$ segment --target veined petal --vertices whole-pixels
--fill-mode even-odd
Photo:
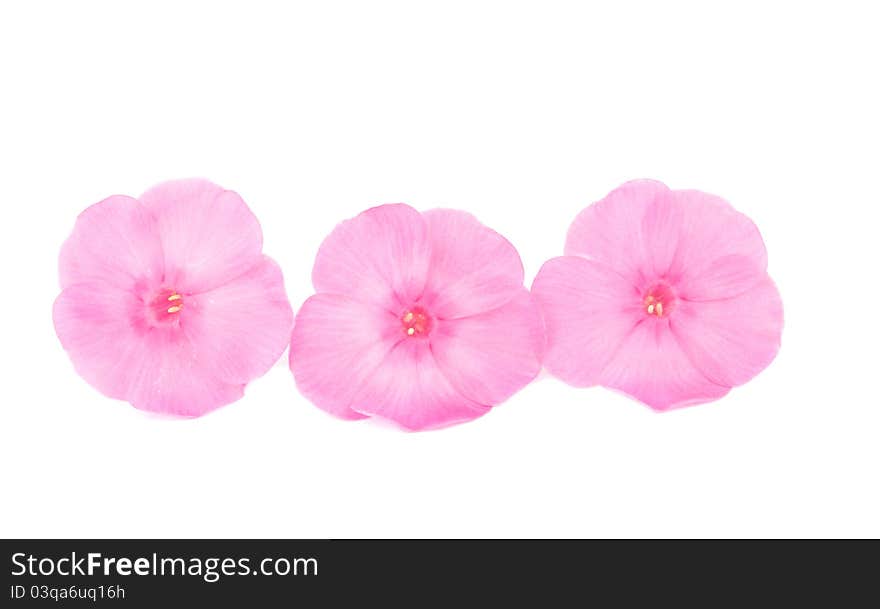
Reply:
[[[165,259],[165,283],[175,289],[192,293],[204,292],[224,284],[248,271],[260,261],[262,248],[262,231],[257,219],[238,194],[201,179],[189,179],[168,182],[155,186],[139,198],[156,219]]]
[[[694,190],[672,191],[663,238],[676,245],[666,264],[667,269],[657,269],[672,282],[687,284],[690,292],[696,294],[702,291],[707,295],[713,291],[718,281],[726,281],[729,291],[717,297],[732,297],[748,289],[758,281],[767,269],[767,252],[759,231],[753,222],[720,197]],[[754,269],[750,277],[744,272],[748,269]],[[704,281],[706,285],[705,291],[699,288]]]
[[[173,334],[166,330],[154,328],[145,335],[138,349],[131,352],[124,362],[129,382],[126,398],[135,408],[186,417],[197,417],[238,400],[244,395],[244,384],[232,383],[219,380],[200,358],[194,346],[179,333]]]
[[[731,298],[743,294],[760,284],[767,276],[766,271],[758,265],[753,257],[738,255],[723,255],[698,270],[685,272],[677,284],[678,294],[681,299],[692,301],[707,301]]]
[[[575,219],[568,232],[564,254],[584,257],[601,262],[622,274],[632,283],[638,285],[644,282],[650,276],[645,240],[641,232],[644,217],[655,199],[668,197],[670,191],[663,183],[651,180],[634,180],[626,183],[609,193],[606,197],[583,210]]]
[[[335,294],[318,294],[308,298],[297,315],[290,342],[290,367],[300,391],[317,406],[337,416],[350,419],[364,418],[349,407],[360,387],[369,381],[396,343],[403,338],[399,320],[384,308]]]
[[[405,204],[389,204],[373,208],[339,224],[323,242],[318,252],[312,274],[313,283],[317,292],[344,295],[356,300],[379,305],[395,312],[419,298],[424,288],[430,256],[430,248],[425,220],[419,212]]]
[[[416,339],[399,341],[381,364],[359,388],[352,402],[353,409],[364,414],[379,416],[393,421],[408,429],[421,430],[442,427],[476,418],[488,412],[489,408],[476,403],[457,392],[442,373],[432,354],[429,341]]]
[[[201,359],[197,349],[180,332],[172,333],[165,329],[154,328],[145,335],[137,350],[132,353],[125,363],[131,379],[126,398],[135,407],[149,411],[188,417],[200,416],[242,398],[244,391],[244,384],[226,382],[218,379],[208,365]]]
[[[256,266],[236,279],[210,291],[186,297],[184,307],[180,314],[180,327],[195,348],[200,358],[221,379],[231,383],[246,383],[266,373],[283,353],[288,344],[293,320],[293,314],[285,292],[283,276],[277,264],[264,255]]]
[[[482,224],[472,215],[463,211],[444,209],[434,209],[423,214],[427,223],[431,245],[431,255],[429,272],[423,300],[439,319],[449,319],[471,315],[495,309],[509,301],[521,291],[523,282],[523,267],[518,253],[511,243],[498,233]]]
[[[62,248],[59,260],[60,285],[64,288],[80,283],[95,282],[105,282],[122,289],[130,290],[139,282],[153,282],[162,279],[164,268],[163,255],[157,225],[151,213],[134,198],[116,194],[86,209],[78,218],[72,233]]]
[[[643,275],[652,279],[663,278],[674,282],[675,277],[670,277],[670,270],[682,245],[682,225],[684,221],[685,210],[675,197],[674,191],[667,190],[658,192],[647,204],[638,229],[644,252]]]
[[[63,290],[54,303],[53,316],[56,332],[79,374],[91,384],[107,396],[118,399],[126,399],[131,379],[131,373],[126,364],[131,353],[140,349],[139,344],[147,330],[144,324],[137,325],[137,320],[143,317],[143,303],[131,292],[105,282],[77,283]]]
[[[489,312],[464,318],[441,321],[430,338],[431,348],[438,366],[455,389],[474,402],[489,406],[502,402],[533,380],[540,370],[544,343],[543,323],[536,304],[526,289],[520,287],[520,293],[506,304]]]
[[[670,329],[668,320],[644,317],[627,336],[611,360],[600,374],[600,384],[619,390],[655,409],[661,411],[715,400],[725,395],[730,388],[711,381],[697,368],[681,347]]]
[[[717,383],[729,386],[736,386],[747,382],[767,366],[775,357],[780,346],[783,323],[783,308],[780,296],[773,281],[765,275],[764,279],[751,289],[733,298],[704,302],[681,302],[670,325],[682,349],[705,376]]]
[[[574,256],[565,256],[552,259],[545,263],[538,273],[532,287],[532,292],[543,313],[547,337],[547,350],[544,363],[549,371],[567,383],[577,386],[587,386],[597,384],[603,369],[616,353],[626,337],[645,314],[638,306],[640,294],[629,281],[602,263]]]
[[[144,322],[144,303],[133,294],[103,282],[75,284],[64,290],[55,303],[54,316],[56,331],[78,373],[101,392],[113,398],[126,400],[144,410],[186,416],[196,416],[241,398],[243,386],[219,381],[201,361],[189,341],[174,329],[151,327]]]

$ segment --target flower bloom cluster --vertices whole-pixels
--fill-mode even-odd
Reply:
[[[54,305],[55,330],[79,373],[103,393],[145,410],[194,417],[241,398],[246,384],[267,371],[290,345],[289,365],[300,391],[318,407],[344,420],[378,416],[411,430],[434,429],[480,417],[530,383],[542,369],[575,386],[602,385],[622,392],[659,411],[718,399],[765,368],[778,352],[783,322],[782,302],[767,272],[767,252],[755,224],[718,197],[697,191],[677,191],[651,180],[628,182],[579,214],[569,230],[564,255],[546,262],[527,291],[519,253],[506,239],[463,211],[439,209],[422,213],[404,204],[381,205],[339,224],[320,246],[311,275],[315,290],[293,319],[280,268],[263,253],[260,223],[237,194],[203,180],[183,180],[159,185],[137,199],[115,195],[85,210],[60,255],[61,294]]]

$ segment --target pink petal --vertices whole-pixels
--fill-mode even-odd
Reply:
[[[218,379],[208,365],[202,359],[198,349],[178,333],[174,334],[155,329],[144,336],[139,350],[125,363],[132,377],[127,398],[133,406],[143,410],[189,417],[199,416],[237,400],[243,396],[245,384],[225,382]]]
[[[141,200],[156,218],[165,257],[165,283],[176,290],[194,293],[206,291],[219,286],[245,273],[260,261],[262,246],[262,234],[259,222],[238,194],[201,179],[190,179],[168,182],[155,186],[141,196]]]
[[[320,246],[312,273],[313,284],[318,292],[346,295],[356,300],[377,304],[397,312],[417,299],[423,291],[430,255],[430,250],[425,221],[420,213],[405,204],[389,204],[373,208],[339,224]]]
[[[565,248],[565,254],[585,257],[601,262],[618,271],[634,284],[641,284],[646,280],[647,260],[646,245],[641,234],[642,223],[647,211],[654,200],[668,197],[670,191],[663,183],[651,180],[634,180],[626,183],[611,192],[603,199],[587,207],[576,217],[568,232]]]
[[[140,409],[186,416],[196,416],[240,398],[243,392],[242,385],[219,382],[201,362],[191,344],[178,332],[172,332],[170,328],[150,328],[143,321],[143,302],[132,293],[101,282],[74,285],[65,289],[56,301],[54,311],[56,332],[79,374],[104,394],[114,398],[127,400]]]
[[[656,410],[666,410],[700,403],[720,398],[729,391],[729,387],[720,385],[709,380],[698,370],[684,352],[670,329],[668,320],[651,318],[646,316],[627,336],[614,356],[601,373],[600,382],[604,386],[620,390]]]
[[[130,352],[137,349],[140,329],[136,328],[134,321],[140,317],[144,305],[133,293],[104,282],[77,283],[63,290],[54,305],[53,315],[56,332],[79,374],[104,394],[117,399],[126,399],[130,378],[129,371],[125,368]]]
[[[652,253],[656,274],[687,287],[689,293],[693,299],[706,299],[732,297],[750,288],[763,277],[767,266],[767,253],[759,231],[752,221],[718,196],[692,190],[673,191],[671,197],[657,202],[643,220],[642,231],[648,236],[648,248]],[[716,293],[718,287],[724,287],[728,292]],[[717,284],[719,276],[723,277],[721,286]]]
[[[455,390],[440,370],[432,354],[429,341],[420,339],[399,341],[382,363],[360,387],[352,403],[353,409],[364,414],[379,416],[394,421],[407,429],[420,430],[442,427],[476,418],[488,412],[489,408],[482,406],[463,396]]]
[[[265,374],[279,358],[287,347],[293,320],[293,314],[285,292],[283,277],[279,266],[271,259],[263,255],[262,260],[253,268],[236,279],[206,293],[186,296],[181,316],[181,329],[194,346],[205,365],[213,371],[215,376],[228,382],[243,384]]]
[[[683,236],[682,225],[685,220],[685,210],[676,198],[673,190],[665,190],[652,197],[645,209],[640,224],[634,227],[638,229],[644,252],[644,266],[642,270],[645,277],[650,279],[663,278],[673,281],[678,277],[669,277],[670,269],[681,249]]]
[[[126,196],[118,195],[108,198],[86,209],[78,218],[72,234],[63,246],[59,261],[60,280],[62,288],[85,282],[103,281],[121,288],[129,289],[139,282],[152,282],[161,279],[164,268],[161,244],[156,223],[150,212],[136,200]]]
[[[465,318],[441,321],[430,337],[431,349],[440,369],[455,389],[468,398],[480,404],[491,406],[502,402],[533,380],[540,370],[544,343],[543,324],[537,307],[527,290],[521,288],[519,294],[506,304],[490,312]]]
[[[547,337],[547,350],[544,363],[549,371],[567,383],[577,386],[588,386],[598,383],[602,371],[615,354],[629,333],[644,316],[640,306],[640,294],[630,282],[604,264],[574,256],[553,258],[545,263],[536,276],[531,292],[540,306],[544,317]]]
[[[359,302],[347,297],[334,294],[319,294],[309,298],[298,312],[290,343],[290,367],[300,391],[317,406],[337,416],[350,419],[364,417],[349,408],[359,387],[368,381],[397,342],[402,338],[399,319],[384,308]]]
[[[772,280],[766,276],[761,282],[750,290],[733,298],[708,302],[680,302],[671,321],[671,327],[683,350],[703,373],[714,382],[728,386],[735,386],[747,382],[767,366],[774,358],[779,349],[783,324],[783,308],[780,296]]]
[[[750,290],[763,281],[767,276],[766,271],[757,265],[754,258],[738,255],[726,255],[714,260],[703,268],[690,272],[684,272],[677,286],[678,295],[681,299],[693,301],[705,301],[731,298],[742,294]]]
[[[671,191],[658,181],[639,180],[626,183],[583,211],[570,227],[565,252],[569,255],[577,255],[603,262],[620,272],[635,284],[644,287],[650,282],[662,279],[671,283],[685,285],[692,299],[710,299],[718,297],[731,297],[748,289],[763,277],[767,264],[766,249],[754,223],[717,196],[691,190]],[[720,286],[729,291],[720,294],[715,293]],[[739,263],[733,258],[745,258],[747,262]]]
[[[436,209],[425,213],[431,244],[431,260],[424,301],[437,317],[443,319],[462,317],[491,310],[505,304],[520,292],[523,282],[523,268],[518,252],[503,236],[483,225],[471,214],[458,210]]]

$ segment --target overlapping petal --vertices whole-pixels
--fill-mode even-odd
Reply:
[[[430,339],[432,351],[438,366],[454,388],[474,402],[489,406],[502,402],[533,380],[541,368],[544,345],[543,323],[537,306],[528,291],[521,287],[518,294],[506,304],[487,312],[464,318],[441,321]]]
[[[143,302],[133,294],[104,282],[78,283],[65,289],[56,301],[54,311],[56,332],[80,375],[107,396],[128,401],[140,409],[184,416],[197,416],[240,398],[244,385],[220,380],[201,362],[198,348],[183,336],[169,328],[151,328],[143,322]]]
[[[691,301],[707,301],[722,300],[738,296],[755,288],[768,277],[766,271],[757,264],[754,258],[744,255],[722,255],[700,269],[690,270],[681,273],[677,286],[677,293],[681,299]]]
[[[697,368],[708,378],[717,383],[729,386],[741,385],[755,376],[773,360],[779,350],[783,325],[783,307],[779,293],[772,279],[765,276],[760,283],[748,291],[732,298],[701,302],[682,302],[678,307],[675,318],[671,322],[671,328],[682,349]]]
[[[672,204],[678,209],[678,222],[670,236],[677,242],[677,253],[669,271],[672,276],[686,278],[702,275],[706,277],[706,270],[726,257],[739,257],[750,260],[755,268],[765,273],[767,268],[767,251],[759,230],[752,220],[732,207],[728,202],[718,196],[694,190],[678,190],[673,192]]]
[[[396,311],[421,295],[425,285],[431,249],[425,221],[420,213],[405,204],[392,204],[375,207],[339,224],[324,241],[318,251],[312,275],[313,284],[318,293],[331,293],[345,295],[359,301],[372,303]]]
[[[201,179],[189,179],[168,182],[155,186],[141,196],[140,200],[155,218],[164,256],[165,282],[176,289],[193,293],[203,292],[222,285],[248,271],[260,262],[262,247],[262,232],[259,222],[238,194]]]
[[[474,419],[488,412],[489,408],[465,397],[454,388],[438,366],[427,340],[403,340],[397,343],[371,375],[358,385],[352,401],[352,409],[363,414],[377,416],[393,421],[410,430],[424,430],[438,428]]]
[[[547,337],[546,367],[554,375],[575,386],[589,386],[598,383],[601,372],[618,350],[624,339],[644,315],[638,306],[639,294],[633,285],[621,275],[603,263],[574,256],[553,258],[544,264],[534,280],[531,292],[543,310]]]
[[[90,283],[79,282],[64,289],[54,304],[53,317],[57,335],[80,375],[107,396],[118,399],[127,399],[132,372],[126,366],[130,353],[139,341],[139,334],[147,329],[137,321],[143,318],[143,302],[131,292],[103,281],[94,281]]]
[[[234,383],[246,383],[266,373],[281,356],[288,344],[288,337],[293,321],[293,313],[286,296],[281,268],[272,260],[264,255],[258,264],[239,277],[207,292],[186,296],[180,326],[184,334],[198,349],[201,362],[219,378]]]
[[[423,213],[428,227],[431,249],[430,267],[424,298],[440,319],[452,319],[489,311],[505,304],[519,293],[523,284],[523,267],[518,253],[511,243],[498,233],[482,224],[471,214],[458,210],[436,209]]]
[[[80,283],[96,281],[105,282],[122,289],[131,290],[137,283],[160,281],[164,273],[164,258],[157,225],[151,213],[135,199],[120,194],[108,198],[86,209],[78,218],[72,233],[63,246],[59,258],[59,272],[62,289]]]
[[[697,191],[669,191],[667,195],[654,197],[646,209],[640,228],[645,255],[644,274],[655,277],[663,277],[672,282],[688,287],[695,296],[703,300],[738,295],[754,285],[766,274],[767,260],[766,248],[757,228],[751,220],[736,210],[720,197]]]
[[[652,180],[634,180],[626,183],[611,192],[606,197],[583,210],[574,220],[568,232],[564,254],[583,257],[598,261],[618,271],[634,284],[642,283],[645,279],[648,255],[642,232],[642,222],[650,206],[655,200],[668,198],[670,191],[663,183]]]
[[[667,321],[644,317],[626,336],[610,361],[604,366],[599,376],[599,384],[624,392],[656,410],[662,411],[684,406],[693,405],[717,399],[728,393],[730,387],[718,384],[710,380],[696,367],[669,330]]]
[[[137,408],[150,411],[188,417],[197,417],[242,398],[245,384],[222,381],[202,362],[200,347],[179,335],[172,335],[165,331],[155,329],[140,337],[126,361],[125,366],[131,379],[126,399]]]
[[[384,308],[373,304],[363,303],[348,297],[335,294],[317,294],[307,300],[297,314],[290,345],[290,367],[300,391],[316,405],[341,418],[356,419],[364,416],[351,410],[352,402],[359,389],[376,371],[396,344],[403,338],[397,318]]]

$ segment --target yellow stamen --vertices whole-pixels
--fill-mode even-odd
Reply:
[[[658,316],[662,316],[663,312],[663,308],[662,303],[657,303],[656,308],[656,312]]]
[[[407,329],[407,333],[410,337],[411,336],[415,334],[415,329],[411,327]]]
[[[404,316],[403,321],[408,323],[409,322],[413,320],[414,314],[411,312],[409,312]]]
[[[648,314],[654,314],[655,309],[655,305],[654,304],[650,304],[647,309]]]
[[[178,294],[174,294],[168,297],[168,301],[172,302],[175,301],[180,300],[183,298]]]
[[[173,306],[169,308],[168,307],[167,311],[169,314],[173,314],[178,312],[183,309],[182,308],[181,306]]]

